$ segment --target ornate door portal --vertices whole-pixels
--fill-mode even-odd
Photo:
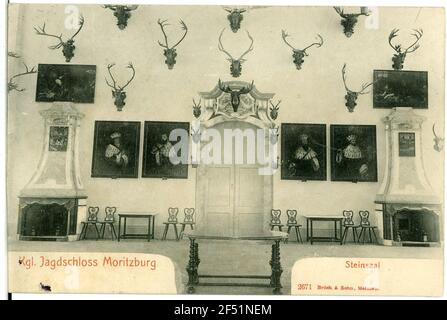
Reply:
[[[231,100],[228,93],[222,92],[217,85],[210,93],[200,93],[203,104],[201,117],[192,124],[192,132],[200,132],[201,136],[200,142],[196,141],[193,145],[193,158],[198,159],[197,170],[196,194],[197,224],[200,229],[206,229],[207,233],[222,236],[233,236],[253,234],[268,228],[269,214],[273,204],[273,172],[265,174],[261,170],[271,168],[272,164],[270,160],[260,162],[257,156],[257,148],[262,148],[266,155],[273,150],[269,144],[272,130],[277,133],[277,128],[268,114],[268,103],[274,94],[261,94],[253,87],[251,93],[241,96],[239,109],[235,112],[231,105]],[[210,163],[202,159],[204,152],[211,140],[209,136],[205,138],[212,128],[213,134],[213,140],[220,136],[221,140],[217,147],[221,153]],[[233,81],[225,84],[235,89],[249,85],[243,82]],[[228,135],[240,132],[244,137],[243,142],[239,144]],[[262,139],[258,136],[261,130]]]

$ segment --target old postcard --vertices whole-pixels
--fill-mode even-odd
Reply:
[[[88,293],[286,295],[373,296],[441,296],[444,291],[444,198],[445,8],[427,7],[395,7],[131,5],[21,4],[8,6],[7,198],[9,291],[13,293]]]

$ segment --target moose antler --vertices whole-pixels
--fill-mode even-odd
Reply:
[[[254,80],[252,80],[252,82],[249,86],[243,87],[238,91],[240,95],[241,94],[246,94],[250,92],[253,88],[254,84]]]
[[[418,43],[421,38],[422,38],[423,34],[423,30],[421,29],[413,29],[414,33],[412,34],[416,39],[412,44],[403,51],[403,53],[410,53],[415,51],[420,47]],[[399,45],[393,45],[392,42],[393,38],[397,36],[399,29],[393,29],[390,34],[388,40],[389,43],[392,48],[398,53],[402,53],[402,47],[399,43]]]
[[[171,47],[169,47],[168,42],[168,38],[164,28],[169,25],[167,22],[167,20],[162,20],[158,19],[158,24],[159,24],[165,39],[165,44],[163,44],[159,41],[158,40],[159,45],[167,49],[172,49],[179,45],[184,39],[185,38],[188,31],[188,30],[187,26],[183,20],[180,20],[181,29],[185,31],[183,35],[177,43]]]
[[[221,82],[220,78],[218,81],[218,85],[220,90],[227,93],[231,93],[232,90],[229,87],[229,85],[225,85]]]
[[[24,62],[23,64],[25,67],[26,71],[15,75],[10,78],[8,82],[8,92],[15,90],[21,92],[25,91],[25,89],[19,89],[18,85],[13,81],[16,78],[29,74],[34,74],[38,72],[35,70],[35,66],[30,69],[29,68]]]
[[[346,81],[346,62],[343,66],[342,71],[342,77],[345,88],[347,92],[358,94],[365,94],[370,92],[364,92],[367,88],[373,84],[375,82],[367,83],[363,83],[362,86],[361,90],[357,92],[349,89],[347,86]]]

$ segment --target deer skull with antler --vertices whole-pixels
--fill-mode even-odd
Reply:
[[[201,113],[201,98],[197,104],[193,98],[193,114],[196,119],[198,119],[200,117]]]
[[[281,100],[280,99],[276,105],[275,105],[270,101],[271,106],[270,109],[270,116],[272,120],[276,120],[278,116],[279,106],[279,105],[281,102]]]
[[[182,42],[186,35],[188,31],[187,25],[181,19],[180,22],[183,31],[185,31],[183,35],[179,41],[175,44],[173,46],[169,46],[168,42],[168,38],[167,36],[164,28],[168,25],[166,20],[161,21],[159,18],[158,23],[164,36],[165,43],[164,44],[159,41],[158,42],[161,47],[165,48],[164,50],[164,54],[166,58],[165,62],[168,66],[168,69],[173,69],[175,62],[176,64],[176,58],[177,54],[175,48]]]
[[[411,45],[404,50],[400,44],[396,45],[392,45],[392,39],[396,37],[399,29],[393,29],[389,36],[388,41],[390,45],[396,52],[396,54],[394,54],[392,59],[393,63],[392,67],[396,70],[400,70],[403,69],[403,64],[405,60],[407,54],[416,51],[420,46],[418,43],[423,35],[423,29],[414,29],[414,33],[412,34],[416,39]]]
[[[356,92],[351,90],[347,87],[346,80],[346,65],[345,63],[342,69],[342,77],[344,85],[346,90],[346,94],[345,96],[346,102],[345,104],[349,112],[353,112],[356,105],[357,105],[356,101],[359,95],[368,93],[370,92],[365,92],[366,89],[374,83],[363,83],[362,86],[361,90]]]
[[[103,8],[112,10],[114,15],[117,19],[117,25],[121,31],[127,27],[127,25],[128,20],[131,16],[130,12],[137,9],[139,5],[104,5]]]
[[[84,24],[84,20],[83,16],[80,16],[79,21],[79,28],[68,40],[64,42],[62,38],[62,34],[58,35],[48,34],[45,29],[46,25],[45,22],[42,27],[34,27],[34,29],[38,35],[53,37],[58,39],[59,43],[48,48],[53,50],[58,49],[62,47],[62,51],[65,58],[66,58],[66,62],[70,62],[74,55],[75,46],[74,43],[74,38],[78,35],[82,28]]]
[[[253,89],[253,85],[254,81],[252,81],[251,85],[242,88],[238,90],[234,90],[229,87],[229,85],[225,85],[221,82],[220,78],[218,84],[219,88],[222,92],[229,93],[231,97],[231,104],[234,112],[237,112],[240,104],[240,96],[243,94],[248,94]]]
[[[115,66],[114,62],[113,64],[109,64],[107,68],[112,81],[112,84],[110,84],[106,77],[105,80],[108,86],[112,88],[112,96],[115,100],[114,103],[117,108],[118,111],[122,111],[122,110],[125,105],[126,93],[124,90],[127,86],[131,83],[135,76],[135,69],[131,62],[129,63],[127,67],[128,68],[132,70],[132,75],[129,81],[123,86],[119,86],[116,81],[111,71],[111,69]]]
[[[247,10],[243,9],[239,9],[235,8],[232,9],[226,8],[223,9],[228,12],[230,13],[227,16],[228,21],[229,19],[231,30],[235,33],[240,29],[241,23],[243,19],[243,17],[242,13],[243,13]]]
[[[363,15],[368,17],[370,13],[368,11],[359,13],[354,13],[356,14],[350,13],[348,14],[343,12],[345,11],[339,7],[334,7],[335,10],[339,15],[342,18],[341,23],[342,27],[343,25],[343,32],[346,36],[347,37],[351,37],[354,32],[354,27],[357,23],[358,21],[358,17]]]
[[[234,59],[230,53],[224,49],[222,42],[222,36],[225,29],[225,27],[221,32],[219,38],[218,45],[218,49],[223,52],[228,56],[227,60],[231,63],[230,66],[230,72],[233,77],[238,77],[241,75],[242,67],[242,63],[246,61],[246,60],[242,58],[247,54],[253,50],[253,42],[255,42],[247,30],[247,34],[248,36],[251,41],[249,48],[243,53],[241,55],[238,59]]]
[[[434,135],[434,139],[433,139],[435,144],[434,145],[434,149],[439,152],[444,148],[444,138],[439,137],[436,133],[435,130],[435,124],[433,124],[432,130]]]
[[[303,49],[297,49],[290,44],[286,39],[289,35],[287,34],[285,30],[282,30],[282,38],[286,44],[287,45],[292,48],[293,52],[293,62],[296,66],[297,69],[300,70],[302,65],[304,61],[303,58],[308,55],[306,51],[308,49],[313,46],[321,47],[323,44],[323,38],[318,33],[317,35],[319,39],[319,42],[315,42],[311,44]]]

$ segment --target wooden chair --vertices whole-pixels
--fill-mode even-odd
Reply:
[[[378,240],[375,233],[375,229],[377,229],[377,226],[371,226],[369,219],[369,215],[370,215],[369,211],[366,210],[360,211],[359,210],[360,222],[359,228],[362,228],[358,237],[358,241],[359,243],[362,236],[363,234],[363,241],[361,242],[365,243],[366,233],[367,231],[369,235],[369,243],[373,243],[372,239],[372,235],[373,235],[376,243],[378,243]]]
[[[303,243],[302,238],[300,232],[300,227],[302,227],[302,225],[298,224],[297,219],[297,210],[290,210],[290,209],[286,211],[286,212],[288,220],[287,221],[287,233],[290,234],[290,232],[291,228],[295,228],[295,230],[297,242],[302,243]]]
[[[171,206],[168,210],[168,220],[169,221],[165,222],[164,221],[165,227],[163,235],[162,240],[166,240],[167,232],[168,234],[169,226],[172,225],[173,227],[175,232],[175,236],[177,241],[179,240],[179,236],[177,228],[178,221],[177,217],[179,210],[178,208],[171,208]]]
[[[98,220],[99,207],[88,207],[88,214],[87,221],[81,222],[82,226],[81,232],[79,238],[81,240],[85,240],[86,238],[87,233],[90,226],[94,226],[94,227],[96,231],[96,239],[97,241],[100,237],[100,232],[97,225],[99,223]]]
[[[100,222],[101,226],[100,228],[101,234],[101,238],[104,239],[105,231],[106,227],[109,226],[111,238],[113,240],[117,238],[117,234],[114,226],[115,220],[115,214],[118,208],[114,207],[106,207],[105,210],[105,216],[104,221]]]
[[[358,238],[359,240],[357,232],[357,228],[359,228],[359,225],[355,225],[353,218],[354,214],[355,213],[351,210],[343,210],[343,215],[344,217],[343,222],[343,226],[344,230],[342,236],[342,243],[345,243],[348,235],[349,229],[352,229],[353,241],[356,242]]]
[[[180,234],[180,239],[183,239],[183,235],[186,227],[187,225],[192,229],[190,230],[194,230],[194,226],[195,224],[194,219],[195,209],[193,208],[184,208],[184,212],[185,218],[184,216],[184,221],[180,223],[182,226]]]
[[[274,230],[275,227],[277,227],[279,231],[282,231],[282,227],[284,226],[281,222],[280,215],[281,217],[281,210],[279,209],[272,209],[271,212],[271,220],[270,222],[271,230]]]

